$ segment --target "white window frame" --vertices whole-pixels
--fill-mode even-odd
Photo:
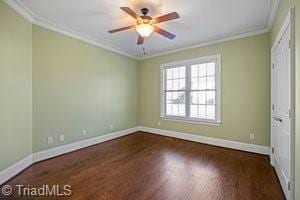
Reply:
[[[160,93],[161,103],[161,115],[160,117],[164,120],[177,121],[179,122],[194,123],[210,125],[217,125],[217,126],[221,125],[221,53],[216,55],[206,56],[192,59],[162,64],[160,69],[161,77],[161,89]],[[216,118],[215,120],[196,118],[187,117],[173,116],[167,116],[165,113],[165,88],[166,84],[165,73],[165,69],[186,66],[186,85],[188,89],[186,90],[186,113],[190,111],[187,108],[190,101],[190,96],[188,93],[191,91],[190,86],[191,76],[190,71],[191,65],[205,63],[213,61],[216,63],[215,69],[216,69],[215,79],[216,95]]]

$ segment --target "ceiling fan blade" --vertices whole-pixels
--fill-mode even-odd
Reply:
[[[121,11],[122,10],[131,16],[136,19],[138,16],[131,8],[127,7],[120,7]]]
[[[155,32],[165,37],[167,37],[167,38],[172,40],[173,39],[177,36],[173,34],[160,28],[155,26],[154,28],[154,32]]]
[[[144,42],[144,38],[143,37],[139,35],[137,43],[138,45],[142,45]]]
[[[122,31],[134,28],[135,26],[136,25],[131,25],[129,26],[120,28],[116,29],[114,29],[107,32],[112,33],[113,33]]]
[[[166,21],[168,21],[176,19],[180,17],[177,12],[174,12],[164,15],[158,17],[154,19],[154,22],[155,24],[160,23]]]

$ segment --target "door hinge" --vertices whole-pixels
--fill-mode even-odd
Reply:
[[[272,147],[271,152],[272,150],[272,154],[274,154],[274,147]]]
[[[272,69],[274,69],[274,63],[272,63]]]
[[[272,110],[276,109],[275,108],[274,104],[272,104]]]
[[[292,183],[288,182],[288,191],[292,190],[291,189],[291,184]]]
[[[291,113],[291,109],[289,109],[289,117],[290,119],[292,114]]]
[[[291,40],[289,40],[289,49],[291,49]]]

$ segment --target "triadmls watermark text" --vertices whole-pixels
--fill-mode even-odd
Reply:
[[[72,195],[72,187],[69,185],[46,185],[34,186],[18,184],[13,187],[9,185],[5,185],[1,187],[1,189],[2,195],[7,196],[16,195],[21,196],[25,196],[34,197],[41,196],[48,197],[46,196],[57,197],[67,197]]]

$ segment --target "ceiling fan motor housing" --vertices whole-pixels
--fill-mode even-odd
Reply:
[[[148,8],[142,8],[141,11],[144,16],[146,16],[148,14],[149,10]]]
[[[144,8],[142,9],[141,10],[141,11],[143,15],[138,18],[137,19],[137,25],[146,24],[153,24],[152,19],[152,17],[146,15],[149,13],[149,9],[148,8]]]

